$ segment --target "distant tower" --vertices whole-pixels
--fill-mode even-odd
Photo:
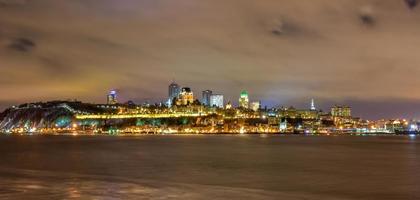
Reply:
[[[168,92],[168,104],[171,105],[172,105],[176,102],[172,102],[174,98],[178,98],[178,97],[180,93],[181,92],[180,87],[177,83],[173,82],[169,85]]]
[[[107,96],[107,104],[113,105],[118,103],[117,98],[117,92],[115,90],[111,90]]]
[[[312,111],[316,110],[314,99],[311,99],[311,106],[310,110],[312,110]]]
[[[243,90],[240,95],[239,102],[239,107],[246,108],[248,109],[249,107],[249,95],[247,91],[245,90]]]
[[[211,98],[213,92],[210,90],[206,90],[202,92],[202,103],[206,106],[214,106],[210,104],[212,103],[210,102]]]

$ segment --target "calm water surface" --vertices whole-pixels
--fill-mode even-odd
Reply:
[[[113,137],[29,136],[18,137],[0,136],[0,199],[198,199],[359,199],[420,199],[420,138],[402,136],[354,137],[268,136],[159,136]]]

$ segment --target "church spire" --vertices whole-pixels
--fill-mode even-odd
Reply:
[[[310,110],[316,110],[314,99],[311,99],[311,106]]]

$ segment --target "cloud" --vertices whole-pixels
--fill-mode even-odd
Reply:
[[[296,36],[300,36],[304,35],[308,36],[309,31],[306,30],[295,23],[290,21],[291,20],[279,19],[281,20],[276,20],[271,30],[271,32],[273,35],[280,36],[289,36],[293,37]]]
[[[16,38],[15,40],[14,38],[8,46],[8,48],[14,51],[23,52],[25,53],[34,50],[37,45],[36,45],[35,41],[32,40],[27,38]]]
[[[359,16],[360,19],[363,24],[369,26],[374,26],[376,23],[376,18],[374,16],[373,8],[370,6],[364,6],[361,10],[361,12]]]
[[[192,87],[196,94],[207,88],[225,94],[226,99],[237,101],[240,90],[245,89],[250,91],[252,100],[262,100],[273,104],[293,104],[295,100],[321,96],[336,100],[358,98],[368,102],[381,98],[420,99],[420,94],[414,93],[420,83],[420,71],[417,67],[420,63],[418,55],[420,41],[419,12],[409,12],[403,1],[368,0],[364,1],[344,0],[314,0],[308,1],[274,0],[261,1],[249,0],[229,0],[217,2],[213,0],[153,0],[74,0],[0,1],[0,10],[0,47],[0,74],[9,77],[0,87],[0,91],[6,91],[9,95],[0,99],[10,101],[23,99],[32,101],[58,97],[77,98],[85,101],[102,102],[107,91],[112,88],[121,88],[126,99],[165,99],[167,95],[167,86],[173,78],[183,85]]]
[[[360,20],[361,20],[363,24],[370,26],[371,26],[375,25],[376,21],[374,17],[372,15],[368,14],[361,14],[360,16]]]
[[[0,0],[0,7],[4,7],[17,6],[23,5],[28,1],[24,0]]]
[[[410,9],[414,9],[418,4],[418,0],[405,0],[406,3]]]

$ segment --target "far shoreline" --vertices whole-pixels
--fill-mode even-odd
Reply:
[[[8,133],[0,132],[0,136],[74,136],[72,137],[79,136],[88,136],[111,137],[127,137],[150,136],[304,136],[308,137],[313,136],[335,137],[340,136],[407,136],[414,137],[418,135],[417,133],[341,133],[319,134],[312,134],[290,133],[172,133],[164,134],[166,133],[149,134],[145,133],[131,134],[109,134],[103,133],[99,134],[79,133]]]

